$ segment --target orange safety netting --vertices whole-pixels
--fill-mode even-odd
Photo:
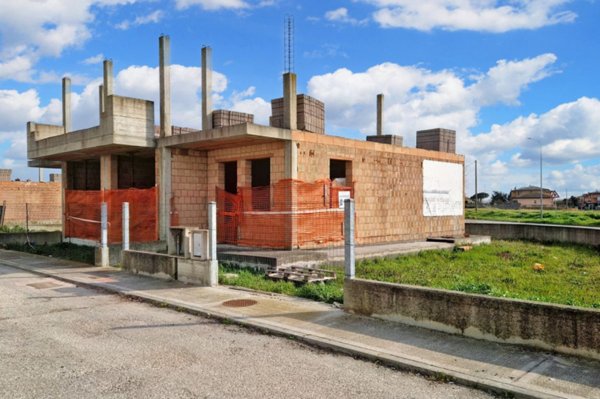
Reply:
[[[353,198],[353,188],[336,186],[329,180],[307,183],[295,180],[282,180],[277,183],[262,187],[240,187],[236,195],[217,188],[218,229],[218,242],[257,247],[278,248],[288,248],[319,246],[343,242],[343,223],[344,219],[343,204],[339,202],[340,196]]]
[[[122,242],[122,202],[129,202],[130,224],[130,242],[141,242],[154,241],[158,239],[157,188],[141,189],[132,189],[94,191],[70,190],[65,190],[65,237],[79,238],[100,241],[100,225],[101,203],[106,201],[108,213],[108,243],[114,243]]]

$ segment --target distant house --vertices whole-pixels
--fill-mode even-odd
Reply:
[[[540,206],[540,186],[526,186],[528,187],[514,188],[509,195],[509,200],[518,203],[520,207],[527,208],[535,208]],[[554,207],[554,200],[559,197],[558,192],[546,188],[542,188],[543,204],[544,207]]]
[[[579,199],[579,206],[580,208],[591,209],[597,209],[600,205],[600,191],[593,191],[595,192],[591,192],[583,194]]]

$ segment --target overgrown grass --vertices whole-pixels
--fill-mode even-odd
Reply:
[[[22,233],[26,232],[26,229],[21,226],[17,225],[2,225],[4,226],[0,226],[0,233]]]
[[[514,298],[586,307],[600,308],[600,255],[595,248],[577,245],[548,245],[518,241],[495,241],[488,245],[480,245],[467,252],[456,251],[427,251],[411,256],[404,256],[391,260],[375,260],[363,262],[357,267],[357,276],[361,278],[398,283],[440,288],[499,297]],[[536,271],[533,266],[537,263],[543,265],[543,270]]]
[[[49,245],[45,244],[41,245],[15,244],[6,244],[3,246],[7,249],[24,252],[64,259],[90,264],[94,264],[95,256],[95,250],[93,247],[83,246],[67,243],[60,243]]]
[[[324,284],[314,283],[301,285],[283,281],[273,281],[265,277],[264,271],[245,268],[241,268],[226,262],[220,263],[219,274],[219,283],[227,285],[243,287],[261,291],[270,292],[300,297],[328,303],[339,302],[343,302],[343,272],[339,268],[335,270],[337,273],[337,279]],[[234,273],[237,277],[227,276]],[[334,270],[332,267],[327,269]]]
[[[473,209],[467,209],[465,215],[467,219],[489,220],[532,223],[539,223],[569,225],[596,227],[600,227],[600,211],[580,210],[544,210],[544,216],[541,220],[539,210],[508,210],[484,208],[477,211]]]
[[[357,277],[374,280],[439,288],[486,295],[546,302],[592,308],[600,308],[600,254],[596,248],[576,245],[550,245],[518,241],[495,241],[490,244],[478,246],[467,252],[438,250],[422,252],[416,255],[402,256],[392,259],[378,259],[359,262],[356,269]],[[302,297],[331,303],[343,301],[343,269],[338,267],[327,267],[337,272],[339,278],[327,284],[298,286],[288,282],[271,281],[264,277],[264,272],[236,268],[229,265],[221,265],[219,279],[221,284],[240,286],[258,290]],[[536,271],[533,266],[537,263],[543,265],[543,270]],[[226,273],[237,273],[237,278],[226,277]]]

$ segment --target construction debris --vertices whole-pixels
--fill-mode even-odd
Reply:
[[[267,277],[273,280],[279,280],[290,281],[298,283],[312,283],[321,282],[321,283],[336,279],[336,273],[332,271],[328,270],[307,267],[297,266],[284,266],[286,267],[272,268],[267,270],[266,273]]]

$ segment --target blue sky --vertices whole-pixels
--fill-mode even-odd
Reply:
[[[457,129],[458,151],[466,155],[467,192],[473,194],[473,160],[478,159],[480,191],[509,191],[512,187],[539,183],[539,144],[543,144],[545,185],[568,195],[600,189],[600,78],[599,3],[594,0],[507,0],[355,0],[341,1],[233,0],[0,0],[0,167],[14,168],[13,177],[34,178],[38,170],[26,168],[25,124],[29,120],[60,124],[60,78],[65,75],[73,77],[73,108],[75,129],[97,124],[97,91],[103,58],[114,60],[117,93],[156,100],[158,96],[157,61],[158,35],[167,34],[171,37],[174,124],[200,128],[200,49],[203,44],[213,46],[215,106],[254,113],[258,122],[267,123],[270,112],[269,100],[281,95],[281,73],[283,69],[283,21],[286,14],[295,17],[295,69],[299,90],[325,101],[327,133],[361,139],[375,131],[375,95],[385,93],[385,133],[403,134],[406,145],[414,146],[416,130],[438,127]]]

